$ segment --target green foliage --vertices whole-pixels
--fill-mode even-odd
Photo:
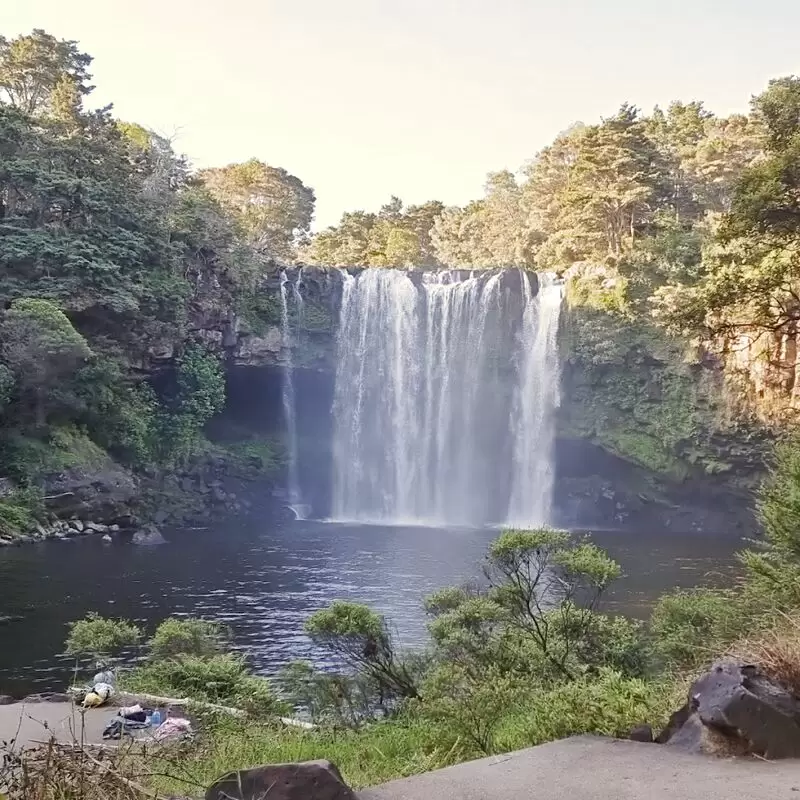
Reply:
[[[741,634],[742,612],[734,593],[720,590],[696,589],[679,591],[664,595],[653,610],[650,627],[653,636],[655,653],[667,666],[682,669],[691,669],[714,659],[736,636]]]
[[[68,319],[58,307],[49,301],[33,298],[21,298],[13,301],[0,322],[1,351],[4,361],[15,374],[22,400],[28,399],[36,411],[36,422],[41,425],[45,424],[48,413],[66,396],[60,384],[73,376],[78,366],[88,358],[91,352],[85,339],[74,328]]]
[[[397,267],[440,267],[440,261],[436,251],[434,227],[444,208],[440,202],[436,201],[405,208],[400,198],[394,197],[375,214],[362,211],[348,212],[342,215],[339,225],[330,227],[314,236],[303,256],[311,263],[327,265]]]
[[[362,672],[373,681],[379,693],[380,703],[394,698],[415,697],[417,693],[414,677],[407,665],[396,654],[384,619],[363,604],[344,601],[335,601],[329,607],[316,612],[306,621],[305,630],[313,642],[341,660],[350,668]]]
[[[59,40],[40,29],[34,29],[30,35],[23,35],[11,40],[0,36],[0,97],[4,96],[12,106],[27,114],[34,114],[44,111],[52,113],[59,110],[58,103],[54,101],[63,96],[65,84],[73,86],[81,96],[88,94],[92,88],[86,84],[91,77],[88,73],[91,57],[79,51],[75,41]]]
[[[309,232],[315,201],[314,191],[284,169],[269,166],[255,159],[239,164],[231,164],[223,168],[208,169],[200,171],[198,178],[208,191],[235,220],[258,251],[278,260],[292,260],[297,246],[303,243]]]
[[[184,462],[197,448],[202,437],[202,429],[209,420],[225,406],[225,380],[219,358],[199,345],[189,345],[178,361],[176,372],[176,387],[167,401],[167,409],[160,414],[156,423],[158,428],[158,458],[162,463],[171,464]]]
[[[302,708],[310,717],[312,722],[337,728],[355,729],[376,718],[376,705],[375,688],[367,677],[358,673],[349,675],[319,671],[307,662],[295,661],[281,671],[277,679],[284,697],[294,708]]]
[[[84,409],[80,416],[96,442],[123,463],[139,468],[156,462],[160,445],[158,441],[158,422],[161,409],[155,393],[147,383],[134,381],[126,375],[121,364],[112,358],[100,357],[92,360],[76,375],[79,386],[77,393],[82,400]]]
[[[151,693],[225,705],[246,710],[259,715],[274,713],[280,709],[268,680],[251,675],[245,658],[234,654],[224,653],[209,657],[187,656],[176,658],[155,658],[125,674],[123,683],[127,691]]]
[[[463,738],[483,754],[494,753],[494,738],[496,729],[513,705],[518,701],[522,689],[519,678],[513,678],[491,665],[477,677],[461,665],[445,663],[432,671],[421,688],[422,712],[425,716],[441,724],[455,736]]]
[[[99,659],[107,658],[116,654],[122,649],[137,644],[141,637],[141,631],[136,625],[124,620],[105,618],[94,612],[90,612],[85,618],[69,624],[69,632],[66,642],[66,651],[68,655],[87,656],[92,656]]]
[[[230,631],[219,623],[195,618],[180,619],[172,617],[159,624],[153,636],[148,642],[151,658],[156,660],[173,659],[183,655],[201,659],[210,658],[221,653],[230,637]]]
[[[764,541],[761,546],[747,551],[741,556],[750,580],[751,597],[774,609],[789,610],[800,605],[800,437],[796,433],[776,446],[770,474],[760,490],[757,505],[758,515],[764,531]]]
[[[490,582],[492,599],[509,613],[508,623],[528,637],[537,646],[548,663],[566,677],[572,677],[574,670],[571,662],[577,643],[583,640],[592,627],[595,610],[604,591],[620,574],[619,565],[588,541],[573,541],[568,533],[547,529],[529,531],[506,530],[490,547],[487,563],[487,576]]]
[[[244,471],[253,470],[260,474],[267,475],[274,475],[280,472],[284,467],[286,460],[285,450],[280,443],[269,437],[268,439],[248,439],[243,441],[226,443],[220,447],[231,457],[240,469]]]
[[[198,346],[190,346],[184,353],[178,362],[177,377],[179,410],[194,420],[200,428],[223,408],[225,401],[225,382],[219,359]]]
[[[236,305],[239,312],[248,329],[257,335],[264,334],[269,327],[281,324],[282,313],[280,300],[276,296],[257,291],[249,291],[238,296]]]
[[[519,701],[517,713],[506,718],[495,735],[496,751],[502,752],[571,736],[589,733],[607,736],[624,736],[634,727],[646,721],[657,728],[663,725],[674,708],[675,694],[671,684],[626,677],[613,670],[603,668],[597,677],[586,677],[560,685],[548,691],[531,693]]]
[[[43,513],[43,505],[41,494],[35,489],[30,488],[26,489],[17,489],[4,496],[0,497],[0,534],[12,538],[17,535],[29,533]]]

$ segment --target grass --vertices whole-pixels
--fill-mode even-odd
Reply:
[[[325,759],[335,762],[348,784],[357,789],[449,766],[485,756],[457,726],[424,716],[424,705],[386,721],[369,724],[359,730],[318,729],[310,732],[267,722],[257,722],[214,716],[205,719],[202,736],[193,748],[182,754],[179,764],[168,757],[161,764],[151,765],[152,772],[162,774],[152,786],[168,794],[186,792],[189,785],[206,786],[226,773],[263,764]],[[521,697],[500,721],[494,740],[493,754],[511,751],[578,734],[625,735],[633,727],[646,721],[658,729],[682,700],[683,688],[676,684],[625,678],[609,670],[599,675]]]
[[[154,765],[153,771],[186,778],[186,784],[174,777],[161,777],[154,781],[154,786],[168,794],[186,792],[187,785],[208,785],[228,772],[269,763],[293,762],[317,759],[328,759],[337,765],[348,784],[355,788],[379,784],[395,778],[426,772],[463,761],[466,754],[457,748],[446,749],[437,743],[437,730],[421,721],[409,720],[395,720],[373,724],[359,731],[304,731],[265,723],[261,724],[230,719],[217,719],[201,738],[195,749],[186,754],[178,766],[169,757],[160,765]]]
[[[757,637],[740,641],[732,646],[728,654],[747,663],[757,664],[763,673],[782,685],[800,699],[800,616],[782,615],[774,628],[763,633]]]

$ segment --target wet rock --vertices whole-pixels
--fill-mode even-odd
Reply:
[[[159,510],[155,512],[153,518],[153,522],[158,526],[165,524],[169,518],[169,514],[163,510]]]
[[[268,796],[270,800],[355,800],[355,794],[344,782],[336,766],[328,761],[321,760],[289,764],[268,765],[231,773],[223,777],[207,790],[204,800],[260,800]]]
[[[126,512],[130,503],[134,500],[138,492],[137,482],[131,474],[108,457],[100,463],[91,466],[83,465],[72,467],[61,472],[46,474],[41,488],[47,497],[48,508],[59,516],[66,517],[72,516],[99,519],[112,519]]]
[[[102,541],[105,543],[110,543],[113,541],[112,537],[108,534],[104,534],[102,537]]]
[[[76,519],[74,520],[70,520],[68,524],[74,530],[80,533],[84,532],[84,523],[80,520]]]
[[[214,502],[220,503],[224,503],[227,499],[228,495],[220,486],[214,486],[212,490],[212,498]]]
[[[85,525],[85,530],[94,533],[101,534],[106,534],[109,530],[109,526],[100,523],[92,522],[86,522]]]
[[[144,528],[134,533],[132,540],[133,544],[143,546],[153,546],[167,543],[159,529],[154,525],[149,525]]]
[[[675,722],[666,736],[660,736],[658,740],[687,751],[729,755],[754,754],[770,759],[800,757],[800,701],[754,666],[733,660],[726,660],[717,663],[691,686],[687,707],[676,713],[683,717],[682,723]]]

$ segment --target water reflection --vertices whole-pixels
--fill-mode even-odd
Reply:
[[[95,610],[101,614],[135,619],[150,628],[169,614],[200,615],[222,620],[234,628],[236,647],[251,654],[258,670],[268,674],[294,658],[319,658],[302,632],[303,622],[311,612],[338,598],[364,601],[389,617],[400,641],[410,646],[425,641],[425,623],[421,599],[435,589],[474,578],[480,573],[480,561],[496,531],[337,525],[306,521],[277,526],[244,526],[236,519],[215,530],[167,532],[168,545],[141,549],[119,541],[107,546],[94,537],[0,551],[0,618],[12,618],[0,624],[0,693],[22,694],[33,690],[58,689],[68,682],[73,663],[60,653],[68,622]],[[739,539],[691,534],[598,532],[593,538],[622,563],[625,576],[608,600],[611,608],[643,617],[655,597],[674,586],[716,585],[730,581],[735,568],[734,552],[742,546]]]

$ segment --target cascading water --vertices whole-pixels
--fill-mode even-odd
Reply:
[[[558,306],[540,299],[537,278],[518,271],[411,273],[398,270],[368,269],[354,277],[343,272],[334,409],[334,465],[332,511],[334,519],[389,523],[479,525],[518,517],[532,520],[547,516],[553,480],[549,470],[554,405],[558,396],[558,374],[553,319],[557,320]],[[542,403],[550,407],[534,414],[530,403]],[[537,380],[555,387],[555,391],[540,389]],[[526,457],[527,447],[542,450]]]
[[[280,275],[280,284],[282,308],[282,336],[286,352],[283,370],[282,393],[282,401],[285,420],[287,440],[289,504],[297,519],[303,519],[306,515],[306,507],[303,503],[299,481],[296,409],[295,401],[293,360],[292,355],[294,345],[290,321],[289,291],[291,292],[298,319],[302,319],[303,307],[303,299],[295,283],[289,280],[285,270]]]
[[[551,275],[539,275],[539,292],[534,292],[528,275],[523,278],[525,302],[520,340],[521,350],[520,376],[515,388],[512,416],[513,454],[513,478],[507,523],[516,527],[534,527],[544,525],[550,521],[553,484],[554,413],[560,402],[560,375],[557,340],[562,290]]]

